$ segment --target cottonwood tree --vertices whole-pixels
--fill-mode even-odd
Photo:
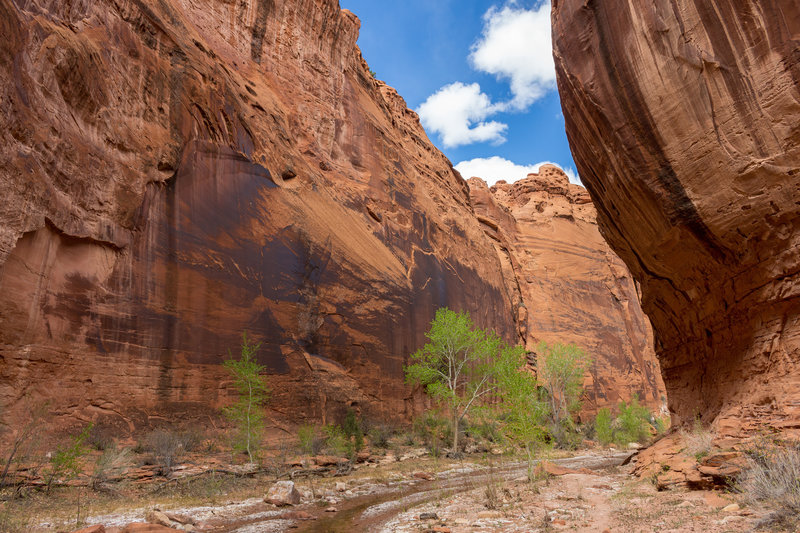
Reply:
[[[234,450],[247,453],[252,463],[260,445],[264,427],[264,414],[263,407],[269,399],[270,390],[265,379],[261,374],[267,369],[255,360],[255,356],[261,345],[260,343],[253,344],[249,341],[246,332],[242,336],[241,355],[239,359],[229,359],[223,363],[225,368],[229,371],[233,378],[238,397],[234,404],[224,409],[224,413],[227,418],[236,424],[236,431],[233,442]]]
[[[437,312],[426,335],[429,342],[410,356],[411,364],[405,367],[406,383],[413,385],[422,385],[433,398],[447,406],[450,411],[453,432],[452,451],[458,456],[459,427],[463,418],[481,399],[497,390],[497,384],[494,380],[497,370],[497,356],[505,345],[497,334],[474,329],[469,313],[458,313],[442,307]]]
[[[565,420],[571,420],[571,413],[579,407],[584,375],[591,363],[590,357],[580,348],[574,344],[567,344],[557,343],[550,345],[542,341],[536,348],[539,355],[539,365],[538,369],[540,381],[549,393],[550,412],[552,420],[558,428]]]

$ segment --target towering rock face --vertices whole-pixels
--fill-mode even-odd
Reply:
[[[57,422],[90,418],[131,429],[165,418],[206,416],[228,401],[229,381],[220,363],[231,350],[236,357],[242,331],[261,344],[258,358],[269,369],[274,426],[309,418],[326,420],[349,405],[360,405],[368,416],[398,418],[410,410],[402,370],[403,359],[420,344],[437,307],[469,310],[478,326],[496,328],[510,342],[517,342],[515,319],[492,244],[471,212],[468,187],[427,138],[416,117],[394,90],[373,79],[356,46],[359,20],[332,0],[192,0],[67,2],[0,0],[0,197],[0,397],[6,423],[27,418],[30,404],[48,399]]]
[[[658,409],[665,405],[664,388],[654,351],[651,327],[640,306],[636,287],[625,265],[611,250],[598,232],[595,210],[585,189],[569,183],[567,176],[557,167],[544,165],[540,171],[512,184],[500,182],[489,189],[483,179],[471,178],[469,183],[475,211],[486,232],[493,240],[518,311],[518,324],[528,350],[535,354],[538,342],[573,342],[583,348],[593,359],[591,371],[585,383],[584,412],[591,414],[601,407],[615,407],[620,400],[628,400],[635,394],[648,406]]]
[[[738,434],[762,424],[792,432],[800,426],[800,168],[800,55],[800,4],[793,1],[642,2],[562,0],[553,3],[553,32],[559,89],[574,159],[597,207],[601,231],[641,283],[644,309],[651,319],[671,408],[683,423],[700,414],[723,434]]]

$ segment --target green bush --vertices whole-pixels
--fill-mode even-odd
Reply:
[[[298,438],[301,451],[305,454],[310,455],[318,455],[322,450],[326,442],[326,437],[322,435],[318,427],[308,424],[304,424],[298,430]]]
[[[337,455],[351,457],[354,451],[354,447],[352,442],[345,434],[341,427],[334,424],[326,425],[324,429],[326,436],[326,441],[325,441],[327,448]]]
[[[612,415],[610,409],[606,408],[601,408],[597,413],[594,426],[595,428],[595,433],[599,442],[603,445],[608,445],[614,442],[614,438],[612,424]]]
[[[360,451],[363,447],[364,442],[362,429],[355,412],[353,409],[348,409],[344,420],[341,426],[343,433],[348,440],[352,440],[353,446],[356,452]]]
[[[650,414],[647,408],[639,404],[638,396],[634,395],[630,403],[620,402],[619,407],[620,412],[618,419],[619,428],[615,436],[615,440],[618,444],[623,445],[632,442],[645,443],[650,437]]]

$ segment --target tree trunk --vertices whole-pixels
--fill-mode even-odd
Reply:
[[[454,433],[453,438],[453,454],[458,457],[459,453],[458,446],[459,424],[459,416],[457,411],[454,416],[453,425],[453,429]]]

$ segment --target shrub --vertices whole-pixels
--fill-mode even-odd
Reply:
[[[341,427],[333,424],[325,426],[324,430],[326,435],[326,445],[334,454],[350,457],[353,455],[354,449],[353,443],[345,434]]]
[[[610,409],[606,408],[601,408],[596,415],[595,424],[595,433],[599,442],[603,445],[608,445],[614,442],[614,438],[612,424],[612,417]]]
[[[168,476],[186,453],[193,451],[202,443],[203,438],[199,432],[190,430],[178,431],[170,429],[156,429],[146,437],[144,442],[137,446],[137,450],[149,452],[151,456],[153,464],[159,467],[159,474]]]
[[[362,429],[355,412],[353,409],[348,409],[344,420],[341,427],[343,433],[348,440],[352,440],[355,452],[361,451],[363,447],[364,442]]]
[[[638,396],[634,395],[629,403],[620,402],[619,407],[620,412],[617,419],[619,427],[614,437],[615,442],[623,446],[631,442],[637,442],[641,443],[646,442],[650,437],[649,424],[650,414],[647,408],[639,404]]]
[[[442,416],[435,411],[428,411],[413,420],[412,426],[413,434],[411,434],[407,445],[412,446],[416,444],[413,437],[416,436],[434,457],[439,457],[443,443],[452,441],[452,425],[448,419]]]
[[[749,458],[749,467],[744,473],[739,483],[738,487],[752,503],[764,506],[772,511],[759,523],[761,527],[771,526],[793,530],[797,524],[800,513],[800,444],[784,447],[768,444],[760,444],[746,452]]]
[[[369,441],[372,446],[382,449],[387,449],[389,446],[389,440],[393,433],[392,429],[387,425],[381,424],[375,424],[370,429],[368,433]]]
[[[298,430],[298,438],[301,451],[308,455],[318,455],[322,450],[326,441],[325,437],[316,426],[308,424],[301,426]]]

